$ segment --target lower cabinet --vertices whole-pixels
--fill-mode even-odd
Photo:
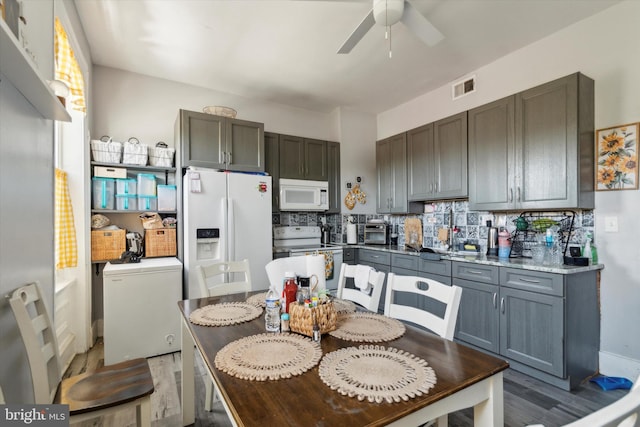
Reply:
[[[509,359],[513,368],[524,372],[568,390],[574,387],[587,377],[598,371],[599,328],[599,314],[595,271],[566,275],[519,269],[458,262],[453,262],[452,274],[453,284],[463,288],[455,335],[456,339]]]

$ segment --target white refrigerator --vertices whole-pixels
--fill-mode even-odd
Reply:
[[[269,283],[264,266],[272,259],[272,177],[255,174],[226,172],[201,168],[189,168],[184,176],[183,196],[184,210],[184,285],[185,297],[189,299],[202,297],[195,271],[195,266],[224,261],[238,261],[248,258],[250,265],[253,290],[268,289]]]

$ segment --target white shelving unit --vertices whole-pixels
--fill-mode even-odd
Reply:
[[[0,18],[0,73],[5,76],[17,88],[45,119],[70,122],[72,118],[34,66],[6,23]]]

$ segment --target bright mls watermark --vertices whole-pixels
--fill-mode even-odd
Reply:
[[[59,405],[53,404],[49,405],[37,404],[6,404],[0,406],[0,425],[9,427],[16,426],[63,427],[69,427],[69,412],[68,405]]]

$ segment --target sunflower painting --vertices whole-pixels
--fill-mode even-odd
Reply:
[[[596,190],[625,190],[638,188],[638,165],[637,142],[639,123],[634,123],[615,127],[598,130],[596,134]]]

